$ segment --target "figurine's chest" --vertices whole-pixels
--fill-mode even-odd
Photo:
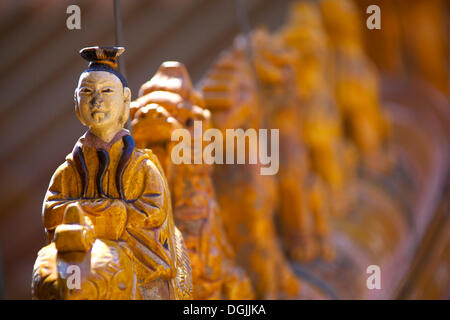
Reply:
[[[103,197],[108,198],[120,198],[120,191],[119,189],[123,173],[118,171],[118,166],[121,154],[121,150],[117,150],[117,147],[113,146],[110,150],[106,151],[104,150],[100,150],[90,147],[83,147],[83,153],[85,158],[88,180],[87,178],[84,197],[89,198],[99,198]]]

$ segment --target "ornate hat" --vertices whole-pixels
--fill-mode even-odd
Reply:
[[[82,72],[98,71],[102,71],[109,72],[113,74],[119,78],[123,85],[123,87],[128,87],[127,82],[125,78],[117,69],[118,65],[117,61],[118,57],[126,50],[122,47],[103,47],[96,46],[92,47],[88,47],[81,49],[79,53],[86,60],[90,62],[87,69]]]

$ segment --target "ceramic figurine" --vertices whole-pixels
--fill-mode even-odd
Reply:
[[[210,113],[204,106],[203,98],[193,87],[187,71],[180,62],[164,62],[154,77],[142,85],[138,99],[132,103],[133,131],[138,145],[156,150],[167,174],[172,195],[175,223],[183,233],[192,264],[192,273],[195,299],[252,299],[254,295],[250,280],[244,271],[235,264],[233,250],[229,244],[224,230],[219,207],[217,203],[211,176],[213,166],[202,161],[202,150],[193,148],[196,144],[195,139],[203,137],[195,136],[194,127],[200,123],[204,132],[210,127]],[[174,144],[170,139],[175,130],[181,128],[189,131],[193,157],[191,163],[175,164],[171,157]],[[164,134],[155,134],[155,130]]]
[[[295,261],[311,261],[318,257],[328,260],[333,258],[334,254],[329,239],[329,205],[328,192],[323,181],[312,168],[316,159],[308,157],[311,152],[310,146],[305,144],[305,140],[302,134],[304,129],[301,119],[301,103],[297,94],[296,75],[293,67],[294,61],[294,51],[284,45],[280,39],[270,34],[264,29],[257,29],[251,35],[253,59],[256,71],[255,75],[259,84],[260,105],[264,115],[263,127],[280,129],[280,169],[276,177],[279,193],[278,213],[277,217],[283,241],[291,259]]]
[[[34,299],[192,299],[192,287],[190,262],[181,233],[174,225],[168,183],[156,156],[149,150],[142,150],[135,147],[134,140],[124,126],[128,118],[131,93],[124,78],[117,70],[117,58],[125,49],[120,47],[88,47],[80,51],[81,56],[89,62],[88,68],[81,73],[74,97],[76,113],[81,123],[90,129],[79,139],[64,162],[54,173],[44,200],[42,214],[48,245],[40,250],[33,270],[32,289]]]
[[[351,210],[356,198],[356,187],[355,178],[357,173],[358,153],[354,145],[345,139],[342,118],[336,105],[332,86],[333,72],[332,56],[330,50],[328,38],[323,27],[319,9],[315,3],[301,1],[293,4],[290,13],[288,21],[277,34],[283,44],[294,51],[293,64],[296,76],[291,86],[295,86],[299,101],[298,111],[302,125],[302,138],[308,149],[313,170],[321,177],[328,186],[330,211],[335,216],[343,216]]]
[[[352,1],[322,0],[320,5],[325,29],[329,37],[335,62],[335,81],[334,85],[337,103],[343,118],[346,133],[358,148],[364,165],[380,172],[388,172],[392,165],[391,160],[387,152],[386,145],[389,140],[390,130],[389,116],[380,104],[378,73],[374,64],[367,58],[363,49],[360,17]]]
[[[215,165],[214,179],[225,228],[231,244],[235,250],[237,262],[247,271],[255,288],[257,299],[289,299],[326,297],[324,293],[300,279],[294,274],[279,242],[274,222],[274,216],[280,200],[275,175],[260,175],[261,163],[247,164]],[[245,49],[246,41],[239,37],[233,48],[222,54],[217,60],[199,85],[203,92],[207,108],[211,111],[213,126],[225,133],[226,129],[260,129],[263,123],[261,109],[257,91],[257,84]],[[255,147],[249,144],[257,142],[250,141],[246,152]],[[238,145],[234,144],[234,155]]]

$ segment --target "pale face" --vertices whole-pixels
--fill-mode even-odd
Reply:
[[[82,123],[91,129],[100,130],[121,130],[128,117],[128,111],[130,100],[130,90],[127,88],[123,88],[121,81],[116,76],[109,72],[101,71],[84,72],[80,77],[77,89],[75,91],[75,103],[77,115]]]

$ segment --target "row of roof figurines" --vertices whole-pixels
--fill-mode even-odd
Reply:
[[[419,165],[413,168],[400,160],[393,146],[392,120],[381,105],[377,70],[364,54],[355,9],[350,1],[324,0],[320,2],[300,2],[294,6],[288,23],[272,34],[262,28],[252,32],[248,38],[238,38],[233,46],[217,59],[196,90],[184,66],[177,62],[165,62],[151,79],[142,85],[137,99],[131,103],[131,93],[124,78],[117,70],[116,59],[125,49],[116,47],[88,47],[79,52],[90,64],[80,76],[75,93],[75,111],[81,123],[89,128],[53,175],[43,203],[43,218],[48,244],[39,251],[32,275],[32,294],[35,299],[275,299],[370,298],[374,293],[366,288],[367,266],[378,265],[383,271],[384,298],[392,294],[407,266],[402,264],[417,244],[414,235],[419,213],[416,209],[427,171]],[[277,175],[260,175],[261,164],[228,165],[174,164],[170,156],[175,143],[170,138],[175,129],[183,128],[192,133],[194,121],[201,121],[204,129],[213,127],[224,131],[228,128],[279,128],[280,167]],[[80,269],[80,286],[75,288],[68,285],[75,265]],[[407,146],[404,153],[412,159],[415,151],[423,146]],[[133,135],[123,128],[130,115]],[[405,136],[418,128],[404,126]]]

